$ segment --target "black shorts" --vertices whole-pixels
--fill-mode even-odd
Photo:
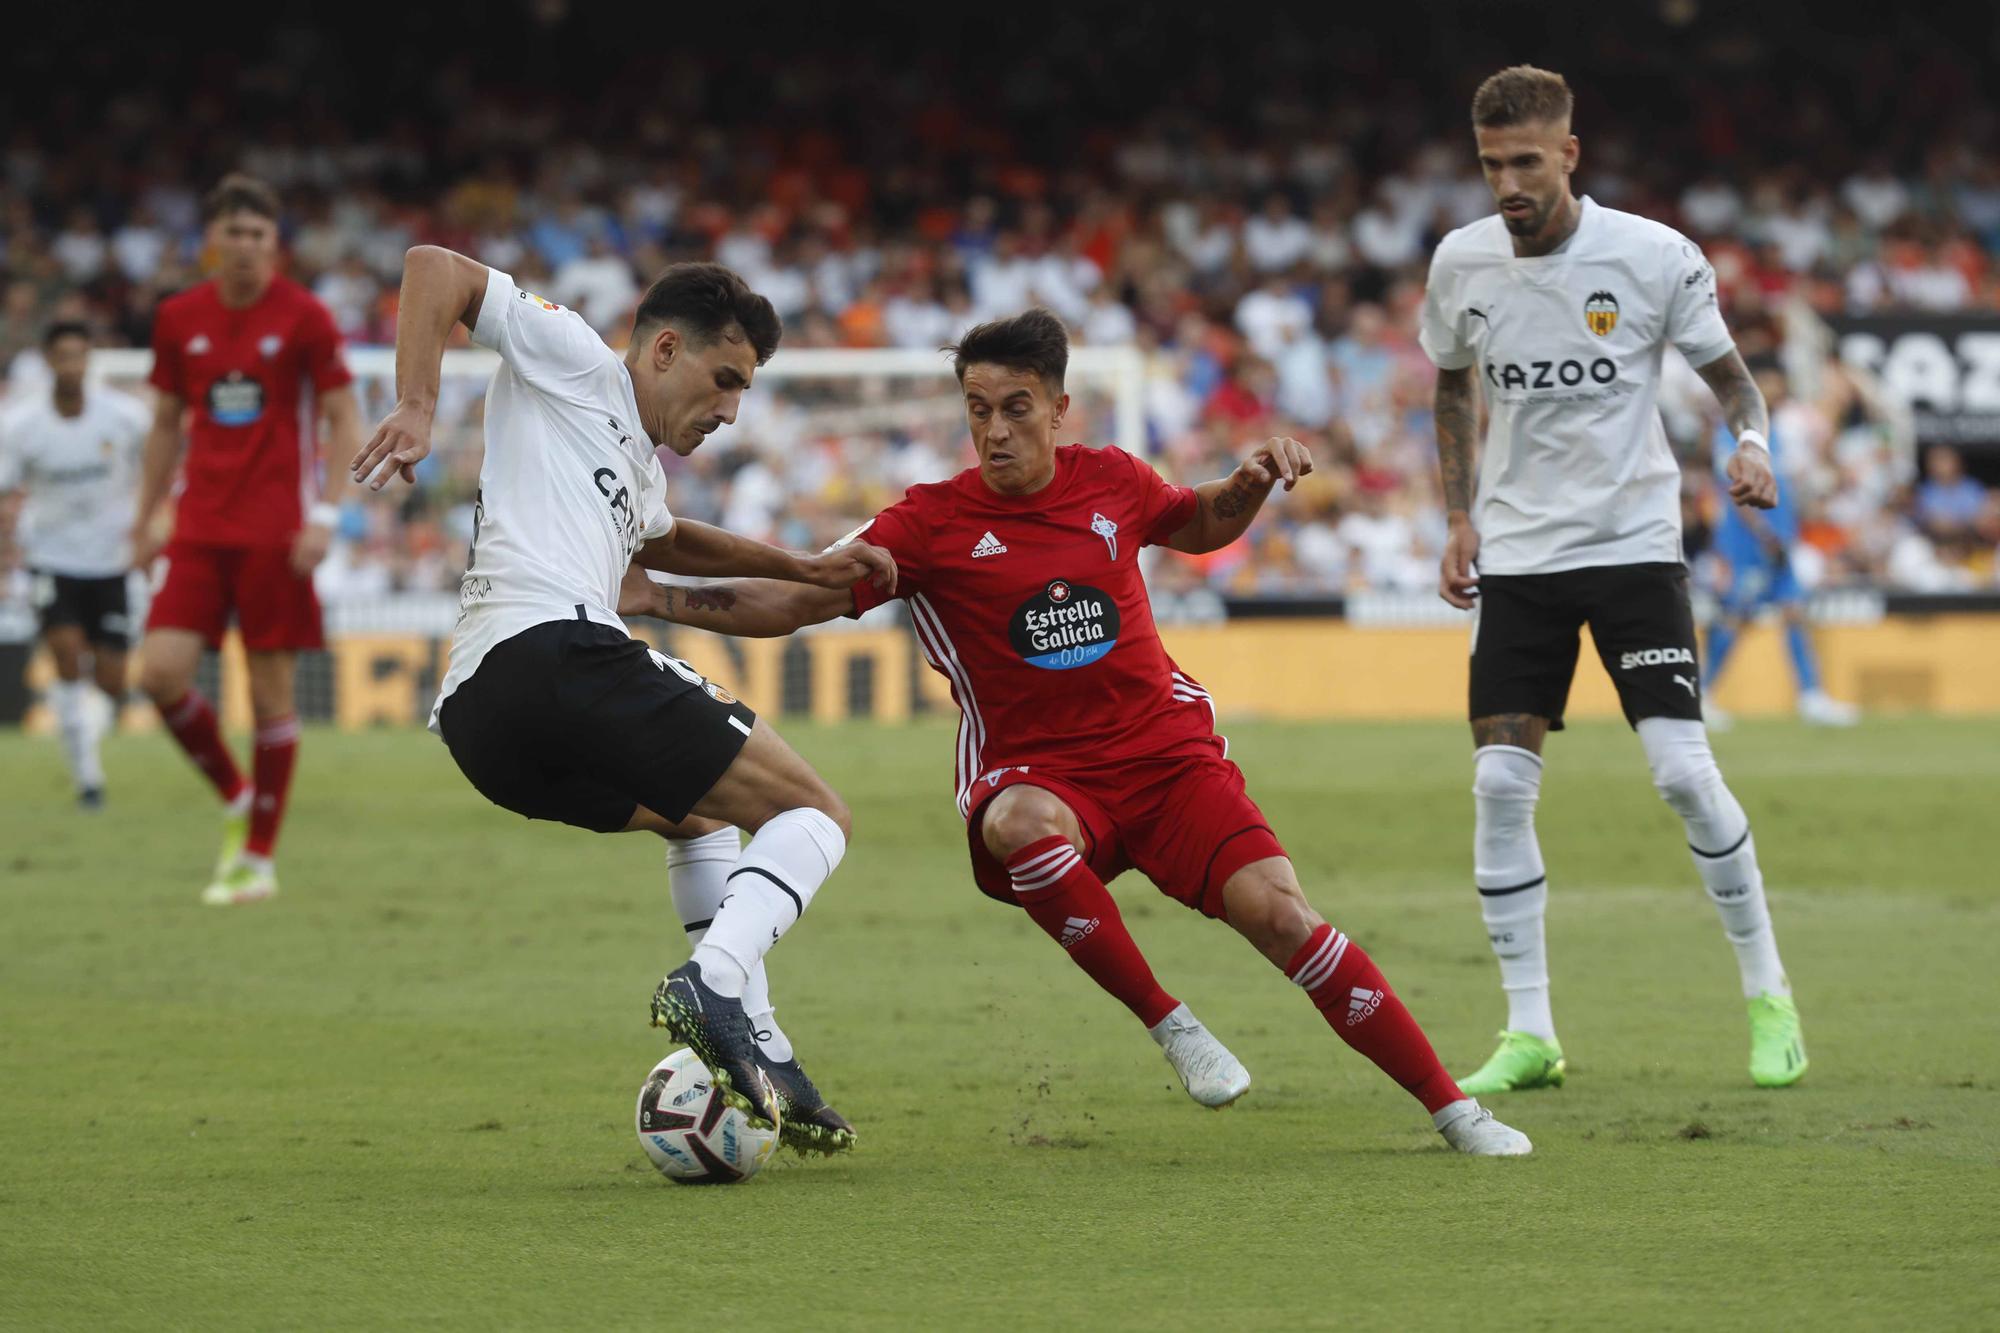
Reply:
[[[60,626],[80,626],[89,645],[121,652],[129,646],[130,631],[126,575],[120,574],[103,577],[77,577],[37,570],[32,575],[32,599],[38,613],[40,629],[43,633]]]
[[[438,721],[444,740],[467,779],[491,802],[528,818],[556,821],[600,832],[622,831],[640,805],[671,820],[682,820],[728,769],[750,734],[756,717],[748,707],[686,666],[615,629],[582,619],[538,625],[498,644],[443,703]]]
[[[1578,656],[1580,627],[1588,623],[1599,656],[1618,691],[1626,718],[1634,726],[1647,716],[1701,720],[1699,666],[1686,567],[1677,562],[1597,567],[1545,574],[1481,575],[1474,619],[1469,698],[1471,719],[1512,713],[1548,718],[1553,729],[1560,729]]]

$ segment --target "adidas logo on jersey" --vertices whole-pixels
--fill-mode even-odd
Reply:
[[[1356,987],[1352,988],[1348,1015],[1345,1021],[1347,1026],[1353,1026],[1375,1013],[1384,999],[1384,992],[1380,990]]]
[[[1090,935],[1099,925],[1099,918],[1068,917],[1058,943],[1064,948],[1069,949]]]
[[[1006,553],[1008,549],[989,529],[971,551],[971,558],[977,559]]]

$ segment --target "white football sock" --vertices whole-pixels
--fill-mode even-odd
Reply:
[[[73,781],[80,791],[102,787],[105,780],[100,758],[98,730],[91,720],[88,695],[94,687],[82,681],[58,681],[50,686],[50,700]]]
[[[741,853],[737,868],[728,875],[727,891],[693,957],[706,984],[727,997],[743,998],[749,971],[804,912],[821,885],[839,864],[845,849],[845,837],[831,817],[816,809],[804,807],[780,812],[761,827]]]
[[[1546,874],[1533,823],[1542,772],[1541,757],[1519,746],[1489,745],[1475,750],[1475,882],[1490,943],[1499,965],[1509,1008],[1507,1028],[1554,1042],[1544,928],[1547,894]]]
[[[1648,717],[1636,726],[1659,793],[1684,821],[1695,865],[1737,957],[1745,998],[1764,993],[1790,995],[1790,988],[1779,956],[1747,816],[1723,780],[1713,758],[1702,723],[1691,720]]]
[[[727,891],[727,877],[739,864],[742,849],[740,831],[732,826],[692,839],[668,839],[666,856],[672,901],[691,947],[699,946]],[[792,1058],[793,1052],[788,1039],[775,1021],[764,962],[760,961],[747,971],[742,1000],[760,1047],[771,1060],[782,1062]]]

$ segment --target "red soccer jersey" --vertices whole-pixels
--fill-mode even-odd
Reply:
[[[237,547],[287,544],[303,525],[306,508],[320,493],[316,395],[347,385],[352,378],[341,357],[341,340],[329,312],[306,288],[280,275],[253,306],[236,310],[223,305],[216,282],[205,281],[161,303],[154,323],[152,386],[181,398],[190,410],[189,443],[182,470],[173,536],[180,542]]]
[[[857,535],[892,552],[899,566],[898,597],[908,599],[918,639],[931,665],[948,679],[961,712],[955,772],[959,809],[967,813],[980,777],[1020,766],[1101,767],[1196,747],[1219,748],[1209,696],[1178,670],[1159,640],[1138,560],[1140,547],[1163,542],[1192,518],[1199,500],[1191,489],[1168,484],[1146,463],[1121,449],[1071,445],[1057,449],[1055,479],[1039,493],[1013,498],[990,490],[973,467],[941,483],[917,485]],[[885,599],[865,581],[854,590],[858,614]]]

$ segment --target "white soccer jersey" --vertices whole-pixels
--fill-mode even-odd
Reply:
[[[23,489],[27,495],[21,519],[22,546],[26,564],[37,571],[79,578],[119,576],[131,566],[130,532],[135,519],[139,461],[149,424],[149,412],[136,398],[99,386],[86,387],[81,414],[70,418],[57,411],[51,390],[42,390],[0,419],[0,491]]]
[[[1729,353],[1733,343],[1717,307],[1714,273],[1696,246],[1662,223],[1596,205],[1585,197],[1577,230],[1557,254],[1517,258],[1503,220],[1496,214],[1449,233],[1432,258],[1420,331],[1424,351],[1442,369],[1476,368],[1490,412],[1473,516],[1481,537],[1480,572],[1507,575],[1682,559],[1678,470],[1656,406],[1664,351],[1670,342],[1698,367]]]
[[[517,288],[510,275],[492,270],[472,338],[504,359],[486,391],[483,458],[472,548],[462,583],[449,667],[429,724],[435,732],[439,707],[497,644],[541,623],[580,618],[624,630],[615,610],[621,580],[640,542],[667,534],[674,522],[665,504],[666,476],[642,427],[629,371],[579,314]]]

